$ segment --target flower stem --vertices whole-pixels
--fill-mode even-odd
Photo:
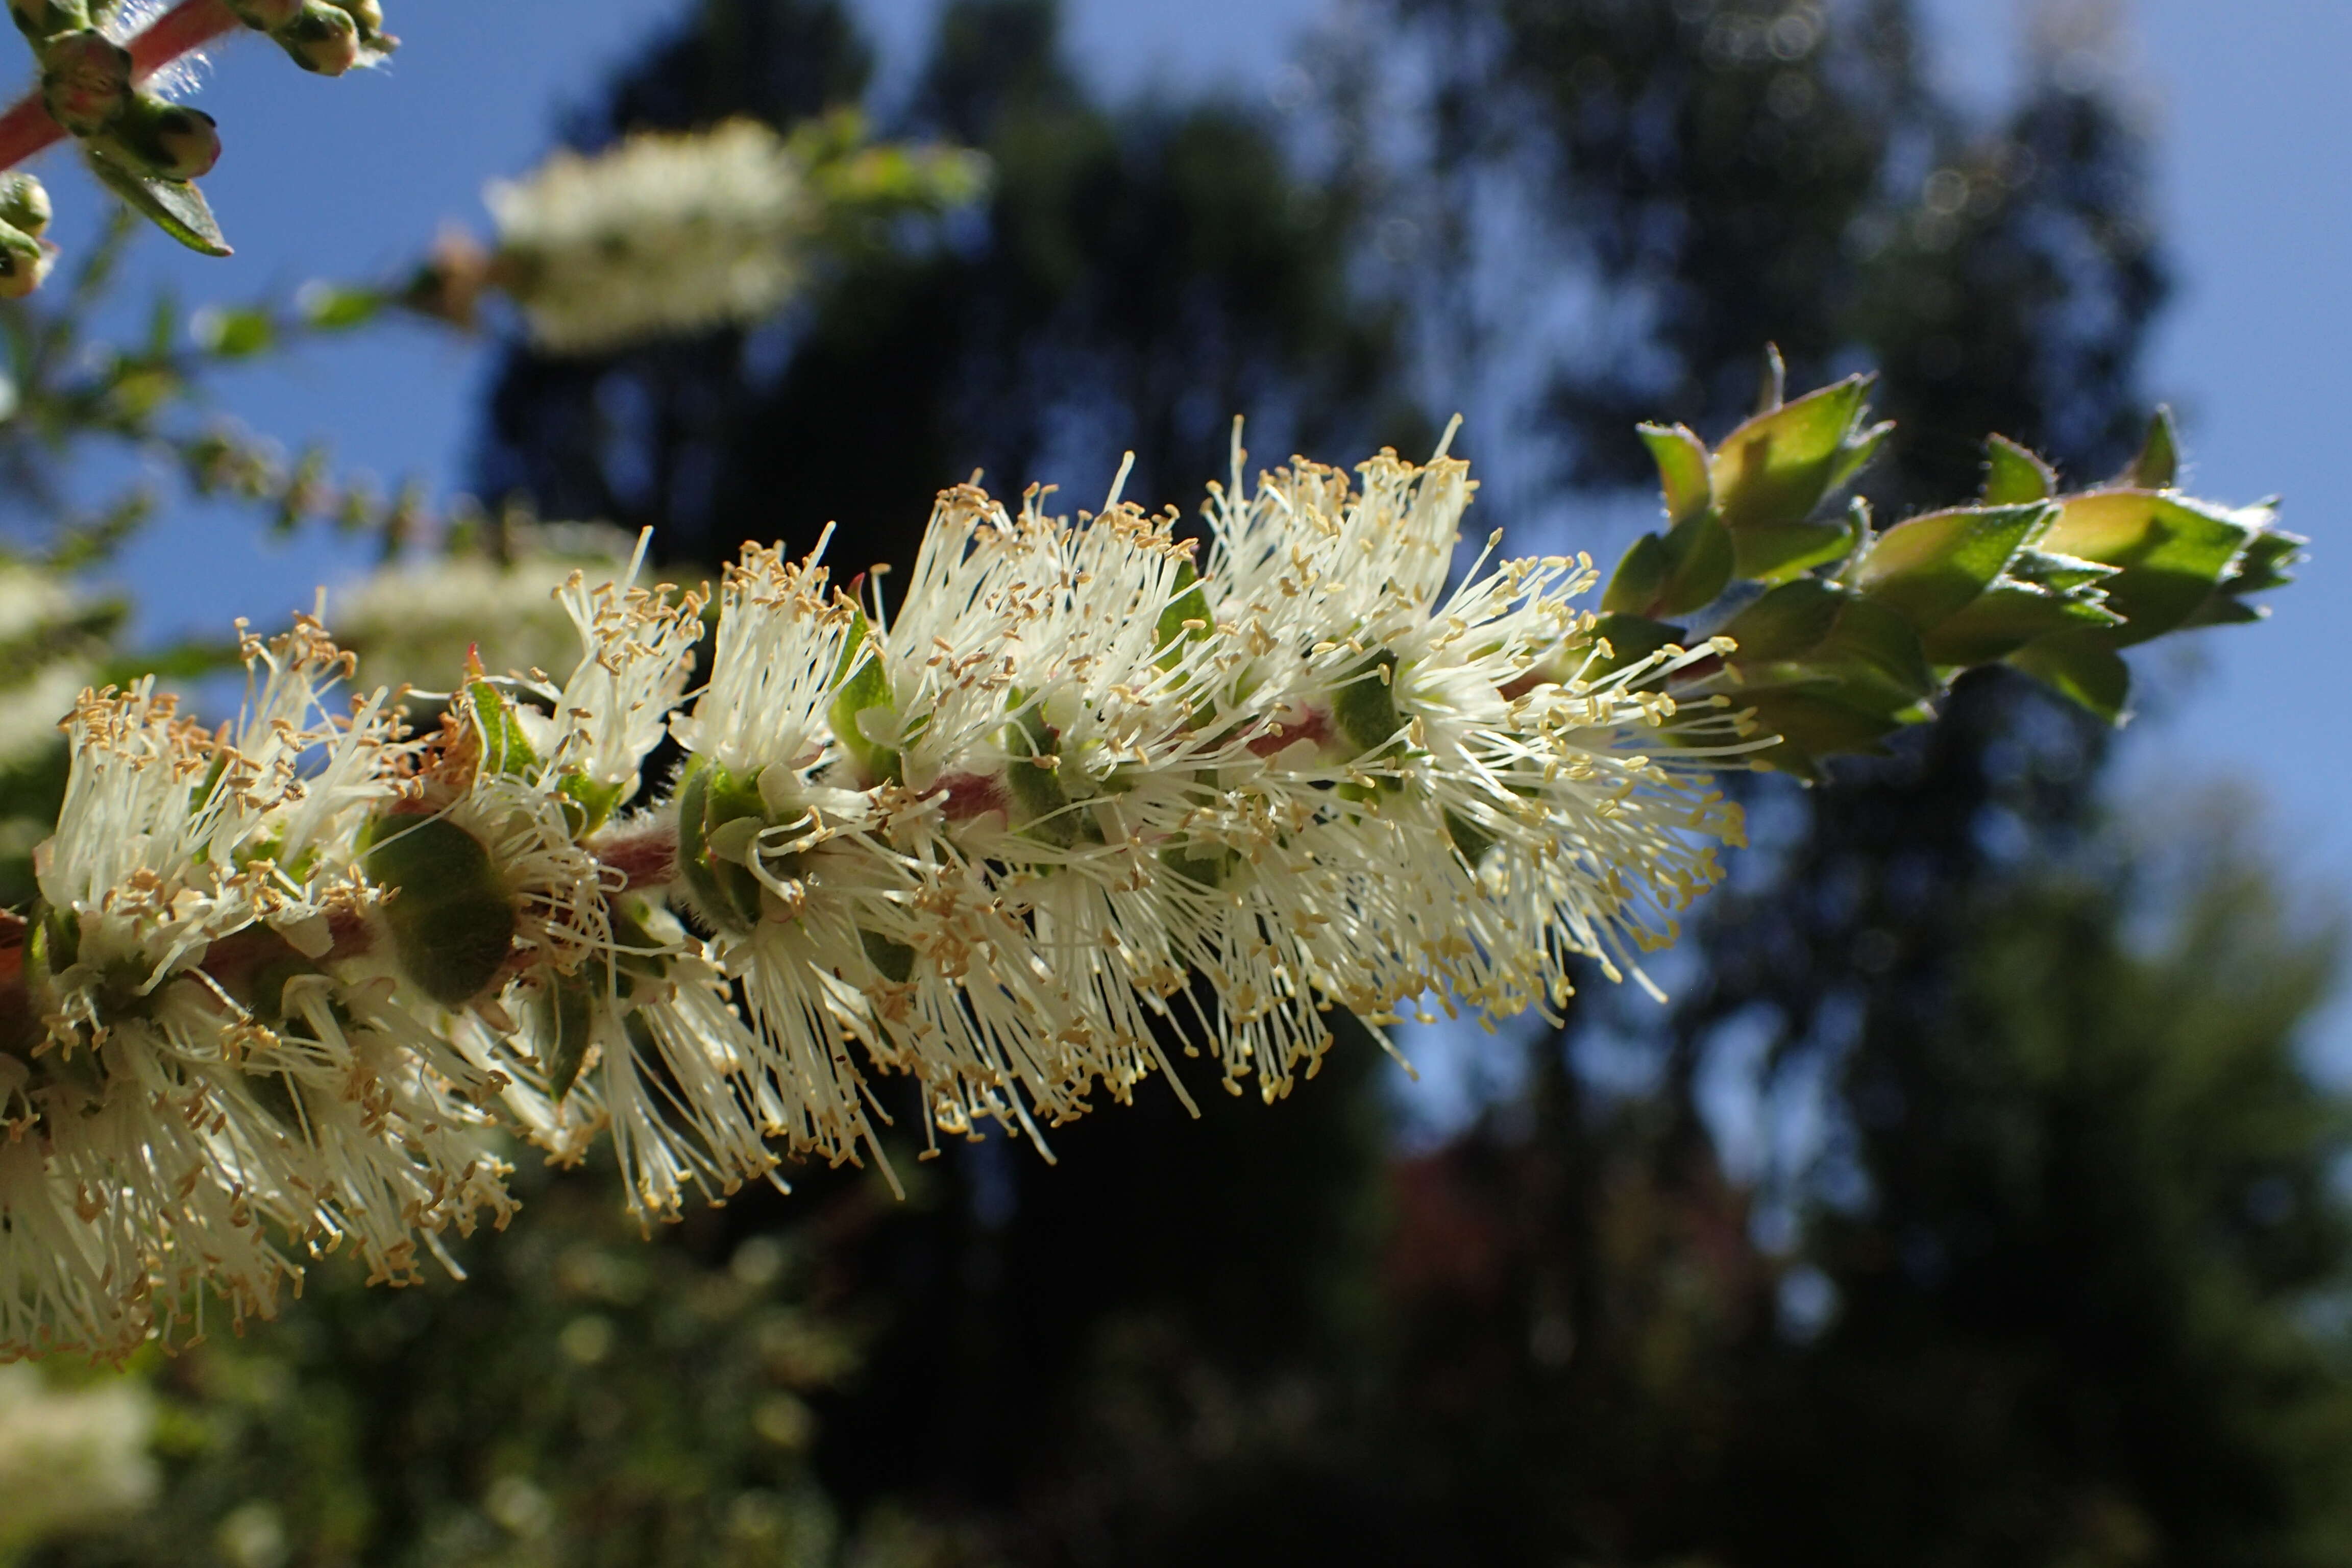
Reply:
[[[144,81],[171,62],[242,24],[223,0],[181,0],[171,9],[130,40],[134,81]],[[64,131],[49,117],[37,89],[0,115],[0,169],[11,168],[63,138]]]

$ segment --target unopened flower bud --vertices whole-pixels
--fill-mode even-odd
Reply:
[[[22,299],[36,290],[47,278],[53,261],[53,249],[13,225],[0,222],[0,299]]]
[[[188,182],[212,170],[220,156],[221,143],[215,119],[204,111],[142,94],[135,97],[115,122],[91,140],[92,150],[119,167],[155,179]]]
[[[87,137],[105,128],[130,100],[132,61],[130,52],[96,31],[85,29],[51,38],[43,46],[41,87],[45,104],[54,121],[77,137]]]
[[[36,238],[44,234],[52,217],[52,205],[45,187],[35,175],[17,172],[0,176],[0,220]]]
[[[304,68],[319,74],[340,77],[359,63],[362,50],[358,24],[349,13],[319,0],[309,0],[300,16],[272,32],[274,37],[293,59]]]
[[[332,4],[351,16],[358,26],[363,37],[371,37],[382,32],[384,19],[383,9],[377,0],[331,0]]]
[[[272,32],[291,23],[302,15],[305,8],[304,0],[226,0],[229,9],[250,28]]]
[[[91,26],[85,0],[9,0],[9,11],[20,30],[30,38],[40,40],[63,33],[86,29]]]

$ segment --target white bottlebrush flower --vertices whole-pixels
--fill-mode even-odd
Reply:
[[[144,1384],[124,1378],[65,1386],[52,1384],[37,1367],[0,1364],[0,1552],[12,1554],[79,1530],[114,1524],[149,1504],[160,1490],[160,1468],[149,1449],[156,1424],[155,1402]]]
[[[20,951],[24,1005],[0,1047],[0,1116],[10,1134],[0,1160],[0,1352],[70,1347],[117,1357],[217,1293],[234,1319],[272,1310],[277,1285],[297,1271],[291,1248],[352,1245],[381,1276],[406,1276],[423,1238],[504,1200],[472,1115],[436,1071],[432,1047],[323,972],[344,948],[366,943],[365,892],[350,873],[351,832],[362,812],[392,793],[382,693],[336,721],[321,699],[348,670],[347,658],[306,623],[275,644],[247,643],[258,681],[241,721],[209,736],[144,684],[126,694],[85,694],[70,725],[71,771],[56,832],[35,858],[42,898]]]
[[[594,353],[659,337],[761,319],[800,288],[807,264],[805,246],[822,214],[803,171],[782,138],[757,121],[732,121],[705,132],[636,134],[593,156],[560,151],[530,176],[491,184],[484,195],[499,230],[490,277],[520,305],[537,345],[554,353]]]
[[[866,1158],[891,1078],[914,1079],[929,1136],[997,1121],[1034,1136],[1167,1072],[1166,1043],[1216,1058],[1227,1089],[1276,1099],[1318,1065],[1341,1007],[1379,1030],[1423,996],[1496,1016],[1559,1004],[1577,959],[1633,979],[1740,830],[1705,770],[1753,747],[1722,697],[1678,702],[1722,645],[1620,658],[1580,601],[1595,576],[1585,557],[1477,563],[1449,589],[1458,529],[1475,488],[1444,449],[1424,467],[1383,453],[1350,475],[1301,461],[1245,486],[1236,438],[1234,481],[1213,495],[1208,558],[1113,492],[1099,516],[1054,517],[1039,489],[1011,513],[972,485],[942,493],[903,603],[890,615],[834,591],[819,558],[750,545],[721,583],[706,686],[680,713],[706,632],[701,595],[635,584],[645,548],[607,583],[572,570],[537,591],[561,614],[569,646],[497,676],[467,650],[437,733],[410,740],[380,692],[336,719],[321,704],[351,663],[314,623],[247,651],[257,679],[242,721],[208,736],[147,689],[81,701],[68,804],[38,865],[43,898],[23,950],[30,1013],[1,1044],[0,1348],[126,1350],[208,1287],[239,1313],[263,1310],[300,1249],[351,1242],[384,1275],[404,1274],[441,1229],[507,1203],[483,1134],[493,1115],[568,1162],[609,1131],[640,1217],[662,1219],[803,1159]],[[447,584],[376,584],[371,616],[389,627],[422,621]],[[648,757],[668,737],[690,753],[667,798],[635,805]],[[482,593],[508,613],[519,584],[503,576]]]

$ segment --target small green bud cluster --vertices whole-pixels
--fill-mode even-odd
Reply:
[[[53,261],[54,248],[43,239],[52,217],[52,204],[39,179],[28,174],[13,172],[0,176],[0,298],[17,299],[32,293],[46,278]]]
[[[383,12],[377,0],[227,0],[230,8],[247,27],[267,33],[301,68],[320,75],[339,76],[357,67],[375,63],[396,47],[397,39],[383,32]]]
[[[206,254],[227,255],[229,248],[195,182],[214,167],[222,151],[215,118],[142,87],[164,65],[239,24],[268,34],[303,69],[335,76],[386,58],[398,42],[384,31],[380,0],[183,0],[131,36],[112,4],[93,6],[89,0],[6,0],[9,16],[32,47],[38,68],[38,91],[8,117],[16,130],[0,155],[0,166],[19,160],[67,133],[81,142],[96,176],[121,199],[182,243]],[[37,288],[49,267],[38,233],[10,218],[0,233],[0,297],[20,297]]]

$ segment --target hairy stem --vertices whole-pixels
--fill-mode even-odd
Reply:
[[[243,26],[223,0],[182,0],[128,42],[133,61],[134,81],[144,81],[168,64],[225,33]],[[14,166],[64,138],[66,133],[49,116],[37,88],[0,116],[0,170]]]

